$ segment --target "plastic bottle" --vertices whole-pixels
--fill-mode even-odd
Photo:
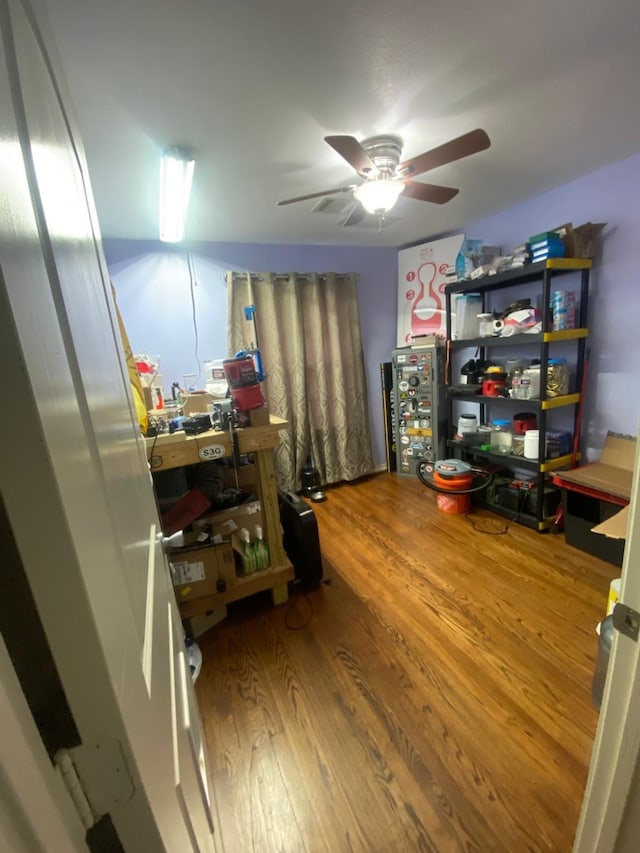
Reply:
[[[256,566],[256,570],[266,569],[269,565],[269,554],[268,547],[263,537],[263,531],[261,526],[256,525],[254,529],[255,537],[253,545]]]
[[[523,383],[521,383],[525,389],[526,399],[538,399],[540,396],[540,378],[541,372],[540,365],[532,363],[523,373],[523,379],[528,379],[529,381],[528,387]]]
[[[254,550],[251,545],[249,531],[245,528],[241,528],[239,532],[239,537],[242,544],[241,558],[242,562],[243,573],[246,575],[254,573],[256,570],[256,563]]]

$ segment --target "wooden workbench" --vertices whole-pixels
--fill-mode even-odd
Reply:
[[[287,581],[294,579],[293,567],[283,548],[277,489],[272,450],[280,441],[280,431],[286,427],[287,421],[269,415],[267,422],[238,429],[240,454],[253,454],[256,466],[258,495],[262,509],[265,538],[269,548],[271,563],[270,568],[242,578],[224,592],[178,603],[182,618],[190,618],[269,588],[274,604],[285,603],[288,597]],[[147,454],[152,472],[156,472],[232,456],[232,446],[229,432],[212,430],[188,437],[182,432],[145,439]],[[264,410],[254,414],[255,419],[267,420]]]

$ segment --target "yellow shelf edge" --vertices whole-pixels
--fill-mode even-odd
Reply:
[[[557,458],[549,459],[540,465],[540,471],[544,473],[557,470],[564,467],[572,462],[574,454],[570,453]],[[580,460],[581,454],[576,454],[576,461]]]
[[[578,393],[571,394],[546,400],[541,402],[541,409],[547,410],[572,405],[578,403],[580,399],[580,394]]]
[[[546,260],[546,267],[549,269],[565,269],[569,270],[573,269],[578,270],[592,268],[592,259],[568,258],[555,258]]]
[[[538,530],[546,530],[552,527],[555,522],[555,515],[544,520],[540,522],[539,521],[537,526]]]
[[[580,328],[576,329],[571,329],[546,332],[543,338],[544,342],[550,342],[566,340],[572,340],[585,338],[589,335],[589,330],[585,328]]]

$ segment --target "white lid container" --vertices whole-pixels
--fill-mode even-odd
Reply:
[[[539,438],[539,430],[526,430],[524,437],[524,458],[538,460]]]

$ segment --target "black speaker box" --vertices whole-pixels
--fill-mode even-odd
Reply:
[[[323,578],[323,571],[317,520],[312,507],[296,494],[283,491],[279,491],[279,497],[280,517],[283,529],[283,546],[294,567],[295,578],[302,585],[309,588],[319,585]]]

